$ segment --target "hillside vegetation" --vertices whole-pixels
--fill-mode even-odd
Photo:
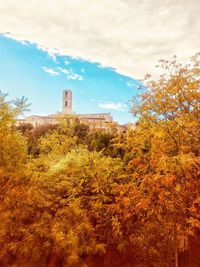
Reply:
[[[67,267],[97,267],[138,266],[159,267],[200,266],[198,255],[194,255],[193,251],[200,249],[200,85],[200,56],[196,54],[188,65],[184,66],[174,61],[170,62],[162,60],[160,63],[163,73],[158,80],[152,80],[150,75],[146,76],[138,96],[132,100],[132,113],[137,119],[134,130],[118,131],[114,126],[108,131],[89,131],[88,127],[79,123],[75,118],[63,117],[57,126],[42,126],[34,128],[30,125],[14,126],[17,116],[27,108],[26,99],[12,103],[6,101],[6,96],[1,94],[0,101],[0,266],[5,267]],[[195,239],[196,245],[191,251]]]

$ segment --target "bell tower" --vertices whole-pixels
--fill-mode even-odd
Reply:
[[[64,90],[63,93],[63,109],[62,113],[65,114],[72,114],[72,91],[70,90]]]

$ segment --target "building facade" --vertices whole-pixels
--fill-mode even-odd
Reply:
[[[18,120],[17,125],[28,123],[32,124],[35,127],[41,125],[53,124],[57,124],[59,118],[65,115],[71,115],[77,117],[81,123],[88,125],[90,129],[107,129],[109,126],[113,121],[113,119],[110,113],[104,113],[84,114],[74,114],[72,111],[72,91],[70,90],[64,90],[63,93],[63,100],[62,98],[63,105],[62,112],[59,112],[59,113],[46,116],[33,115],[29,116],[22,120]]]

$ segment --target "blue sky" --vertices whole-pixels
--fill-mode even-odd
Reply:
[[[119,74],[110,68],[104,68],[98,63],[94,63],[77,59],[67,56],[59,56],[51,55],[37,46],[26,42],[22,42],[0,35],[0,90],[9,94],[9,99],[26,96],[31,104],[31,110],[28,115],[34,114],[45,115],[55,113],[62,110],[62,91],[65,89],[71,89],[73,93],[73,111],[76,113],[87,113],[110,112],[116,122],[123,123],[132,122],[133,118],[130,112],[130,105],[128,103],[137,92],[138,81],[128,77]]]

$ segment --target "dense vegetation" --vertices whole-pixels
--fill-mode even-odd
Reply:
[[[164,267],[179,266],[180,255],[186,250],[190,256],[190,238],[199,238],[200,233],[200,81],[199,55],[196,55],[186,67],[174,62],[160,61],[165,73],[157,80],[153,82],[148,74],[139,95],[133,99],[132,111],[138,120],[134,128],[119,132],[114,126],[108,131],[90,131],[86,125],[79,124],[76,118],[63,117],[57,125],[42,126],[34,128],[30,125],[14,126],[16,117],[27,107],[24,99],[13,104],[6,102],[6,95],[0,94],[0,211],[1,215],[0,226],[0,266],[35,267],[94,266],[149,266]]]

